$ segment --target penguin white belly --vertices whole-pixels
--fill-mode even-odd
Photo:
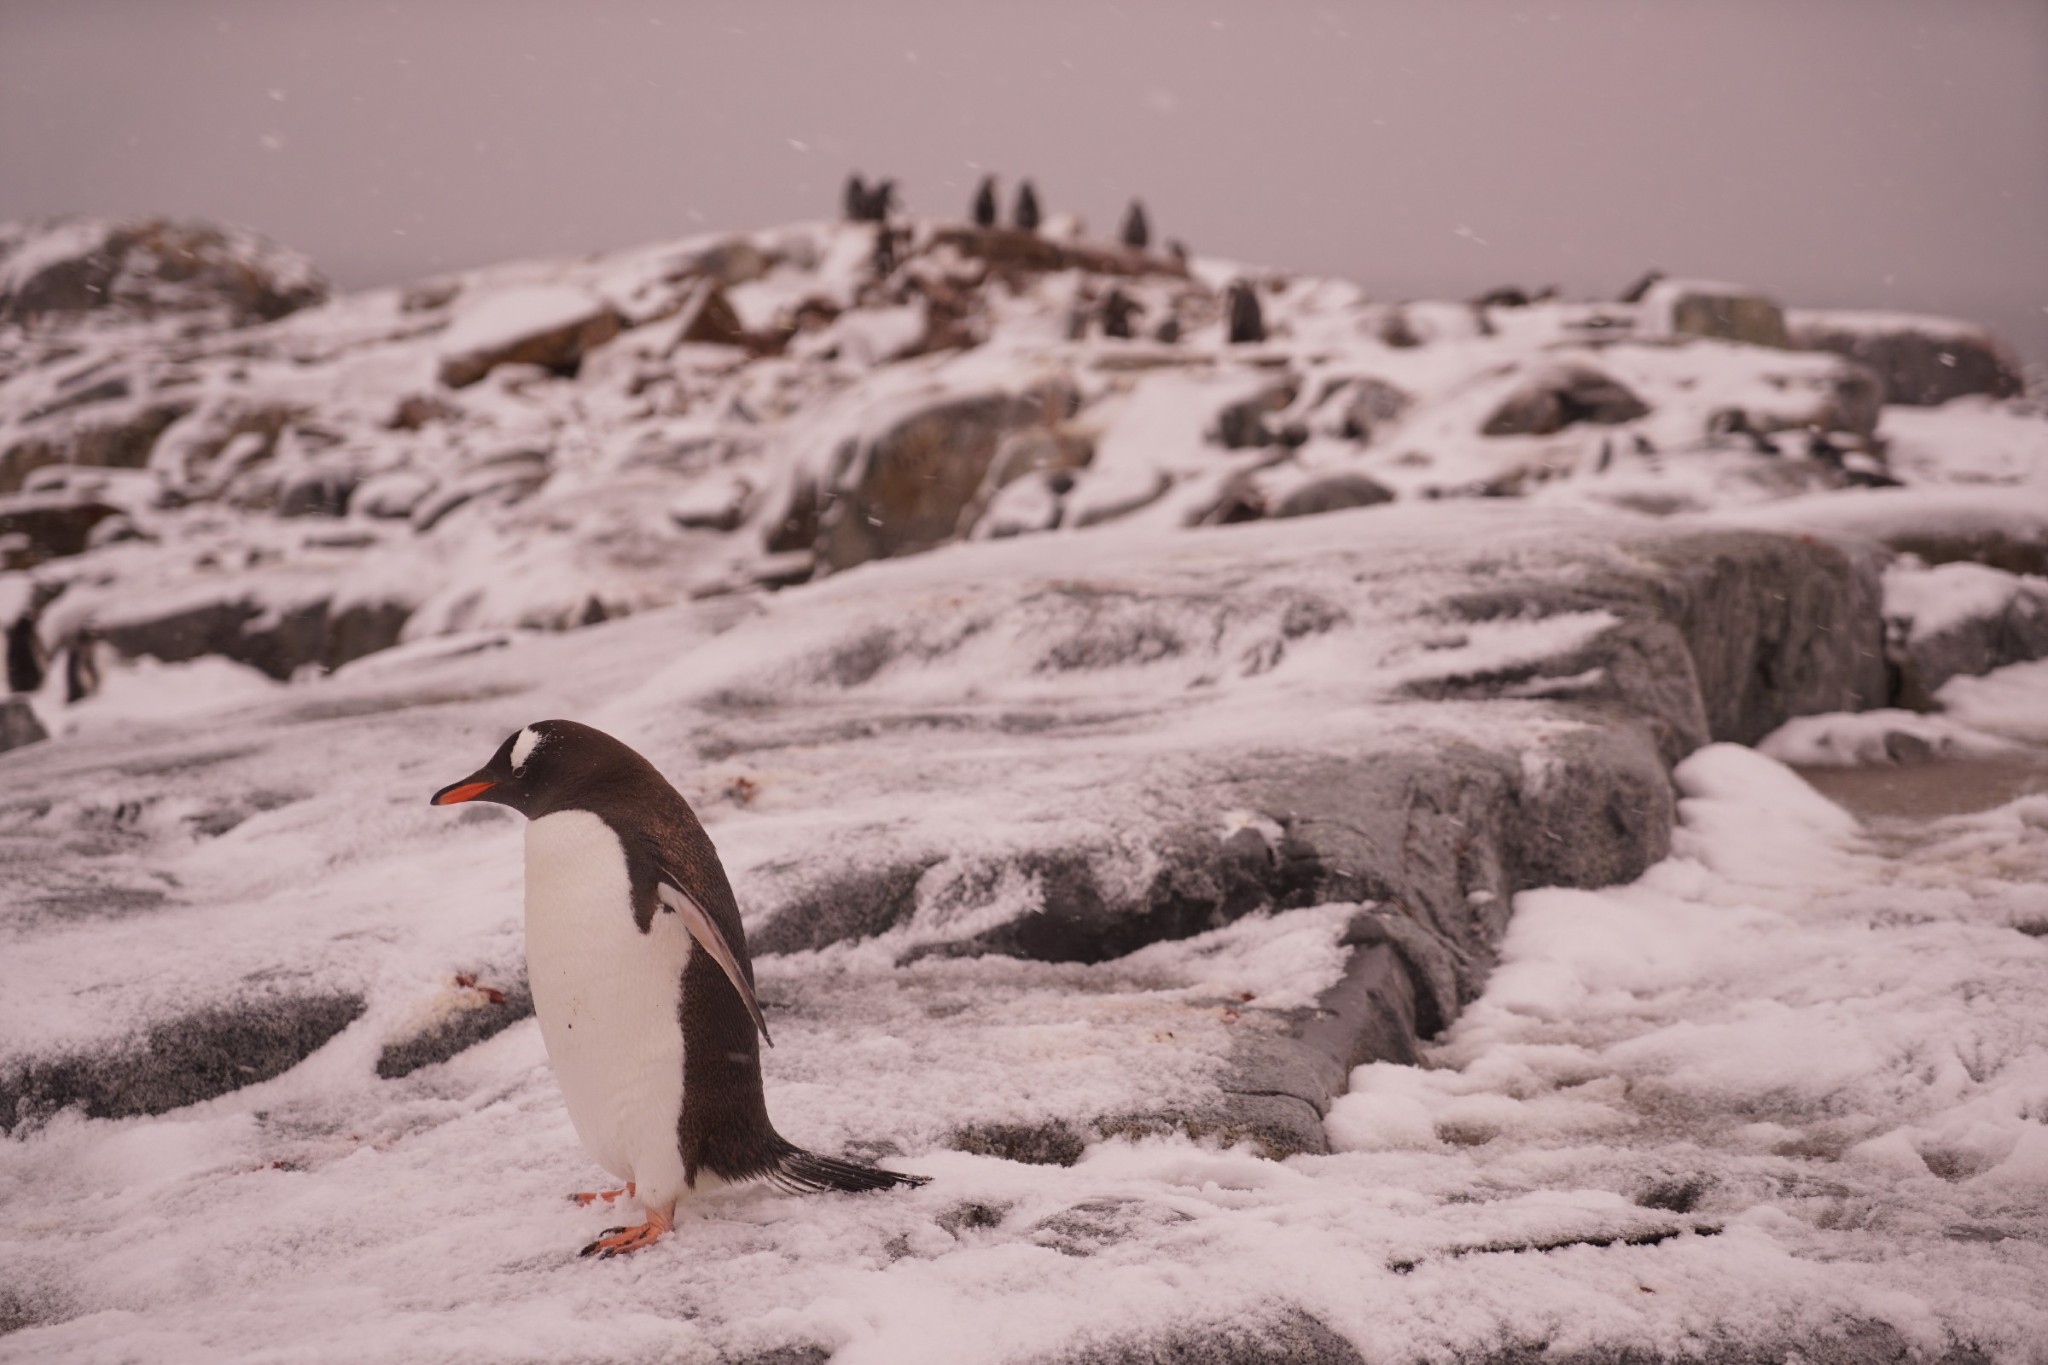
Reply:
[[[625,852],[616,835],[600,817],[587,811],[562,811],[529,821],[525,837],[526,944],[530,984],[546,1050],[580,1141],[603,1168],[619,1178],[637,1182],[640,1197],[652,1205],[681,1195],[685,1181],[677,1134],[683,1094],[682,971],[692,944],[678,914],[657,912],[645,935],[634,922]]]

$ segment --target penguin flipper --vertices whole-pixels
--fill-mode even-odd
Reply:
[[[656,891],[662,903],[679,914],[692,937],[718,964],[739,995],[764,1040],[774,1046],[751,983],[741,969],[736,955],[714,919],[664,870]]]

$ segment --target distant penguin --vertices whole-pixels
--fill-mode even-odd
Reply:
[[[1621,292],[1616,300],[1622,303],[1640,303],[1654,286],[1665,278],[1664,272],[1654,268],[1647,271]]]
[[[1137,315],[1143,311],[1142,306],[1119,288],[1113,286],[1101,305],[1103,335],[1113,338],[1128,339],[1134,337],[1134,322]]]
[[[1134,250],[1145,250],[1149,245],[1150,235],[1149,222],[1141,201],[1133,198],[1122,224],[1120,235],[1123,245]]]
[[[1028,179],[1020,182],[1013,209],[1013,223],[1016,228],[1028,231],[1037,231],[1041,222],[1041,213],[1034,187]]]
[[[895,205],[895,185],[893,179],[885,178],[872,187],[867,197],[867,220],[879,223],[886,222]]]
[[[100,690],[101,678],[97,654],[98,632],[87,625],[73,633],[65,653],[66,704],[73,704],[95,695]]]
[[[33,693],[40,689],[46,677],[47,657],[39,635],[39,612],[31,606],[6,627],[6,663],[8,688],[11,693]]]
[[[1227,340],[1232,344],[1261,342],[1267,339],[1261,309],[1254,287],[1246,281],[1237,280],[1230,285],[1227,296]]]
[[[858,172],[849,176],[844,187],[842,197],[842,209],[844,218],[850,221],[866,221],[868,214],[869,193],[862,177]]]
[[[972,219],[978,227],[991,228],[996,225],[998,212],[995,177],[991,175],[983,177],[972,204]]]
[[[676,1203],[708,1176],[728,1183],[763,1178],[788,1191],[864,1191],[923,1184],[924,1178],[854,1164],[801,1150],[778,1135],[766,1113],[758,1045],[769,1033],[757,1000],[742,921],[715,848],[682,797],[647,760],[617,739],[577,722],[548,719],[509,735],[484,767],[433,795],[437,807],[483,799],[525,814],[525,928],[529,981],[545,1047],[578,1137],[600,1166],[622,1180],[644,1208],[642,1224],[609,1229],[582,1252],[607,1257],[641,1249],[672,1228]]]

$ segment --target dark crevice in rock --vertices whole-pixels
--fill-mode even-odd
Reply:
[[[398,1079],[422,1067],[445,1061],[535,1013],[530,987],[523,974],[501,990],[477,986],[478,997],[473,1007],[449,1014],[421,1033],[387,1043],[380,1051],[375,1073],[382,1079]]]
[[[932,856],[859,869],[810,889],[777,911],[762,927],[748,933],[750,952],[756,956],[813,950],[838,942],[874,936],[905,922],[915,910],[917,883],[938,860]]]
[[[104,1051],[16,1061],[0,1076],[0,1131],[12,1132],[76,1105],[90,1118],[117,1118],[162,1113],[276,1077],[306,1058],[364,1013],[364,998],[353,993],[302,996],[277,995],[211,1007],[152,1026],[141,1041]]]
[[[408,604],[390,601],[358,603],[336,610],[327,599],[280,611],[271,611],[254,602],[240,599],[204,604],[155,619],[115,623],[101,627],[101,635],[124,656],[147,655],[166,662],[180,662],[213,653],[256,668],[274,678],[286,681],[301,667],[311,663],[329,671],[355,659],[394,646],[412,609]]]

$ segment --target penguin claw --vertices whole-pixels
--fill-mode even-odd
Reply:
[[[577,1192],[568,1196],[578,1207],[586,1207],[600,1199],[609,1205],[623,1195],[630,1196],[636,1192],[634,1182],[628,1182],[624,1187],[607,1190]]]
[[[651,1217],[642,1224],[609,1228],[599,1238],[583,1248],[579,1256],[588,1258],[594,1254],[600,1259],[607,1259],[642,1249],[653,1244],[669,1227],[666,1221]]]

